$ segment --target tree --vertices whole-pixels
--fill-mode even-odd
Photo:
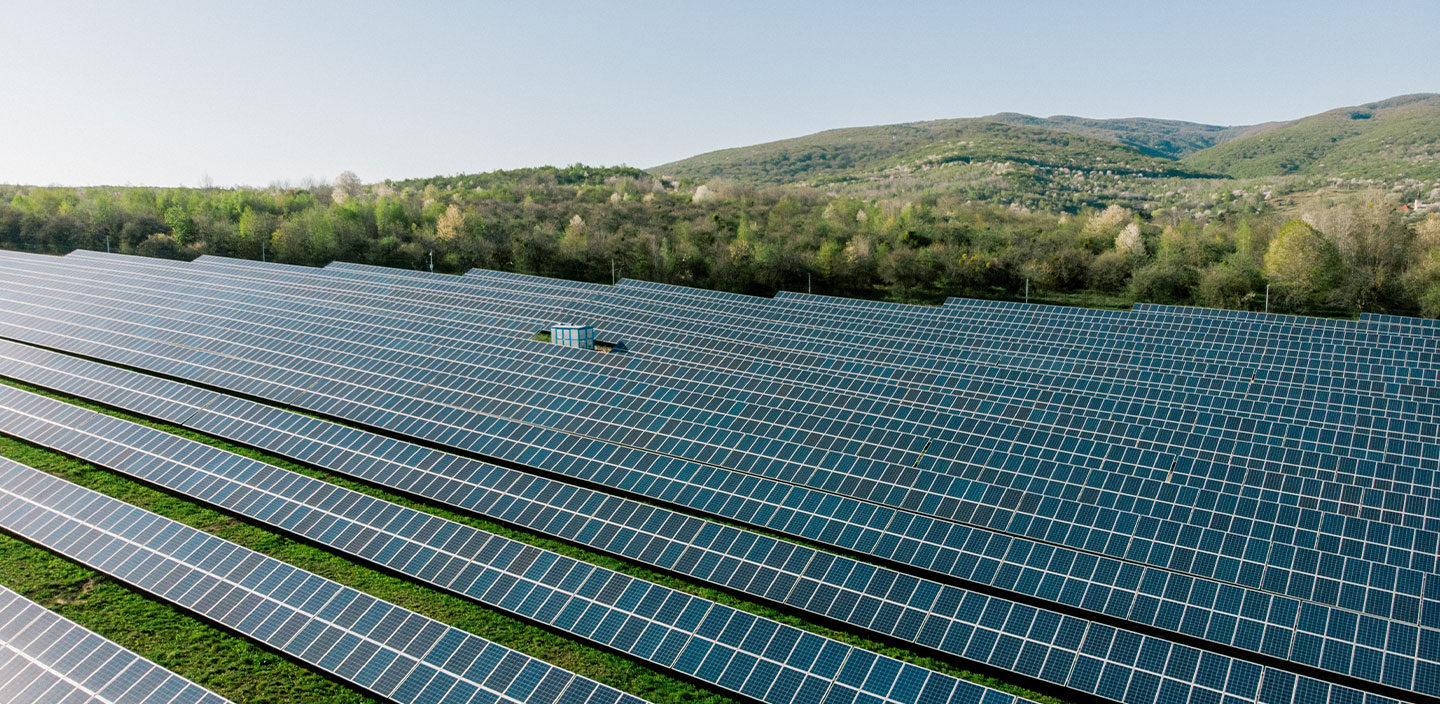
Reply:
[[[1061,246],[1054,250],[1038,263],[1034,270],[1036,283],[1043,288],[1060,291],[1076,289],[1082,287],[1086,281],[1091,263],[1095,258],[1089,251],[1078,246]]]
[[[1249,309],[1258,298],[1257,292],[1263,288],[1263,280],[1255,270],[1242,267],[1230,262],[1223,262],[1211,266],[1202,273],[1196,291],[1197,303],[1211,307],[1238,309]]]
[[[1414,243],[1415,254],[1413,263],[1403,276],[1403,281],[1408,297],[1416,303],[1421,314],[1433,318],[1440,318],[1440,215],[1432,215],[1417,227]]]
[[[1130,279],[1132,270],[1132,260],[1118,250],[1111,250],[1100,255],[1091,262],[1089,269],[1089,284],[1096,289],[1107,292],[1116,293],[1124,290]]]
[[[164,213],[164,221],[171,231],[171,236],[176,244],[182,246],[190,241],[194,231],[194,224],[189,214],[179,205],[167,208]]]
[[[1085,224],[1083,231],[1086,235],[1095,236],[1104,236],[1116,232],[1121,226],[1132,218],[1131,212],[1122,206],[1116,205],[1111,205],[1102,212],[1092,215]]]
[[[1130,290],[1133,297],[1138,301],[1158,303],[1189,303],[1192,289],[1197,285],[1197,276],[1195,270],[1172,260],[1159,260],[1135,271],[1131,279]]]
[[[1390,306],[1403,296],[1400,275],[1409,259],[1411,233],[1400,220],[1392,204],[1372,195],[1364,202],[1351,202],[1326,209],[1309,216],[1315,227],[1333,242],[1343,263],[1343,291],[1336,293],[1335,303],[1364,310],[1382,309]]]
[[[436,242],[446,246],[450,246],[462,239],[466,228],[466,217],[458,205],[451,203],[436,222]]]
[[[1334,301],[1335,290],[1343,280],[1343,266],[1336,246],[1318,230],[1302,220],[1292,219],[1286,223],[1272,240],[1264,258],[1266,275],[1276,290],[1278,300],[1285,307],[1292,309],[1305,309]]]
[[[358,177],[353,171],[345,170],[338,176],[332,190],[332,198],[335,203],[343,203],[360,197],[363,193],[363,186]]]
[[[238,223],[238,245],[242,254],[247,256],[258,257],[264,254],[262,243],[268,244],[270,238],[277,226],[277,219],[272,214],[255,210],[247,205],[243,210]]]
[[[1145,248],[1138,223],[1131,222],[1123,228],[1115,238],[1115,249],[1126,257],[1139,258],[1145,256]]]
[[[172,236],[162,233],[157,233],[151,235],[136,246],[135,254],[143,256],[172,259],[181,259],[181,246]]]
[[[880,263],[880,274],[890,286],[893,294],[898,300],[910,300],[925,283],[934,279],[934,271],[928,256],[911,248],[902,246],[891,250]]]

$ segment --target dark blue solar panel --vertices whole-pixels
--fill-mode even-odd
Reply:
[[[0,527],[225,626],[349,682],[397,702],[551,702],[568,701],[606,703],[642,701],[521,654],[194,529],[9,460],[0,460]],[[495,666],[502,661],[552,679],[554,688],[518,689]],[[570,690],[583,694],[577,700],[565,695]]]

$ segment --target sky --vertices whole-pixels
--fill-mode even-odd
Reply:
[[[797,136],[832,128],[1014,112],[1110,117],[1147,116],[1229,125],[1287,119],[1407,93],[1440,92],[1440,2],[1216,1],[1206,2],[784,2],[347,2],[0,2],[0,183],[47,185],[265,185],[329,180],[348,169],[367,182],[552,164],[652,166],[705,152]]]

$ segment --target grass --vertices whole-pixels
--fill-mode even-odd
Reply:
[[[358,564],[348,559],[142,484],[116,473],[9,438],[0,437],[0,454],[211,533],[652,701],[719,704],[736,700],[616,654],[585,646],[576,640],[469,601]],[[13,544],[22,564],[37,552],[68,568],[63,579],[33,584],[23,570],[0,572],[0,582],[30,597],[34,593],[50,599],[35,599],[52,608],[59,603],[48,595],[77,595],[75,584],[96,584],[79,602],[102,602],[98,613],[65,614],[78,622],[238,702],[342,702],[371,700],[355,691],[181,613],[111,579],[8,536],[0,546],[0,564],[10,565]],[[857,646],[1047,704],[1060,704],[1063,700],[956,666],[951,662],[806,621],[790,613],[565,542],[420,501],[189,430],[8,380],[0,382],[201,442],[341,486],[667,586]],[[190,648],[165,648],[170,638],[157,641],[147,635],[171,621],[181,624],[172,642],[213,639],[225,643],[192,663]],[[285,681],[277,681],[264,668],[277,663],[285,665]],[[129,610],[141,614],[155,610],[146,625],[125,615]],[[307,687],[294,698],[269,694]]]

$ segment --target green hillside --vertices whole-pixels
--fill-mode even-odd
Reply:
[[[755,183],[792,183],[823,184],[873,177],[895,170],[904,171],[960,162],[1009,162],[1035,166],[1153,176],[1196,176],[1199,172],[1172,159],[1145,153],[1127,144],[1054,129],[996,122],[982,117],[831,130],[799,138],[713,152],[648,169],[653,175],[700,180],[719,178]]]
[[[802,137],[712,152],[648,169],[653,175],[698,180],[726,179],[745,183],[821,185],[891,179],[894,175],[951,163],[1007,163],[1036,168],[1150,177],[1202,177],[1261,178],[1283,176],[1377,179],[1440,179],[1440,94],[1416,94],[1330,111],[1297,120],[1231,127],[1149,118],[1093,119],[1065,115],[1042,118],[1016,113],[1000,113],[988,116],[830,130]],[[943,180],[931,177],[926,186],[944,187]]]
[[[1277,122],[1254,126],[1228,127],[1173,120],[1145,118],[1095,119],[1063,115],[1044,118],[1009,112],[987,116],[979,119],[1007,124],[1071,133],[1097,139],[1117,142],[1134,148],[1146,155],[1176,160],[1187,155],[1234,139],[1275,128]]]
[[[1381,179],[1440,179],[1440,94],[1416,94],[1325,112],[1255,135],[1226,142],[1188,155],[1181,161],[1197,170],[1217,172],[1240,178],[1291,175]]]

